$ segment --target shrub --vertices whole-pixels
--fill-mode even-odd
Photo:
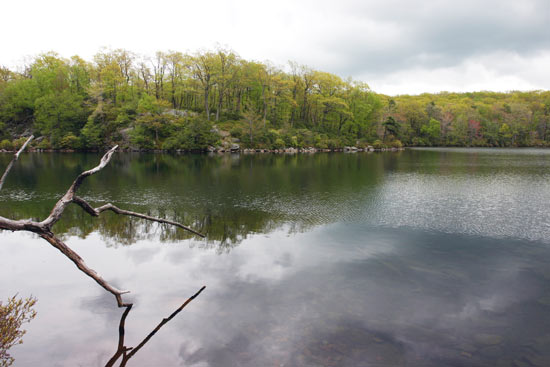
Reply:
[[[0,302],[0,366],[9,366],[13,364],[14,358],[9,354],[9,349],[15,345],[23,343],[22,338],[27,331],[21,329],[22,325],[31,321],[36,316],[36,312],[33,308],[36,302],[35,298],[31,297],[24,300],[12,296],[6,303]]]
[[[285,143],[283,139],[279,137],[275,140],[275,141],[272,146],[273,149],[281,149],[285,147]]]
[[[15,150],[20,149],[27,140],[29,138],[25,137],[21,137],[13,141],[13,147]]]
[[[130,133],[130,139],[131,143],[142,149],[154,149],[154,142],[152,138],[148,136],[147,131],[145,127],[141,125],[137,125]]]
[[[0,149],[8,150],[9,151],[13,150],[13,146],[12,142],[6,139],[5,139],[0,142]]]
[[[395,148],[399,148],[399,149],[403,147],[403,145],[401,141],[399,140],[395,140],[390,143],[391,148],[392,147]]]
[[[167,150],[173,151],[178,149],[182,149],[182,145],[181,142],[178,141],[178,137],[177,136],[173,136],[171,137],[166,139],[162,145],[162,149]]]
[[[383,143],[379,140],[377,140],[373,142],[373,145],[372,145],[374,149],[381,149],[385,147]]]
[[[80,148],[80,139],[73,134],[69,133],[62,138],[59,145],[61,149],[76,149]]]
[[[239,127],[235,127],[230,130],[230,135],[235,138],[241,138],[243,133],[241,128]]]
[[[49,140],[49,139],[46,138],[42,140],[37,146],[38,149],[51,149],[51,144]]]

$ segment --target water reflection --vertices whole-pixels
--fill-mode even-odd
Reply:
[[[252,260],[234,270],[237,275],[228,280],[213,302],[208,302],[206,314],[214,315],[213,320],[225,319],[224,327],[220,330],[213,323],[201,324],[204,331],[189,345],[183,345],[179,352],[187,365],[222,366],[226,365],[353,366],[381,365],[386,366],[408,365],[419,366],[463,365],[512,365],[514,360],[528,360],[542,366],[550,357],[548,346],[550,323],[547,316],[548,306],[541,303],[549,293],[547,263],[550,254],[547,248],[538,248],[536,263],[531,257],[533,244],[519,242],[503,244],[498,241],[474,237],[458,237],[407,231],[382,231],[371,228],[367,230],[345,226],[325,232],[361,231],[360,239],[346,238],[346,249],[330,250],[333,238],[321,239],[326,233],[320,233],[315,238],[305,237],[296,240],[319,241],[306,252],[314,258],[293,256],[289,269],[281,268],[270,276],[258,270]],[[271,248],[274,267],[285,250]],[[383,249],[376,248],[381,242],[392,245]]]
[[[129,300],[135,304],[127,324],[127,345],[136,345],[159,321],[159,315],[168,315],[186,300],[178,296],[192,294],[204,283],[209,289],[153,337],[127,365],[137,366],[447,366],[550,366],[550,224],[549,202],[550,154],[546,153],[463,151],[406,151],[399,155],[350,155],[219,157],[118,156],[114,162],[122,173],[112,178],[110,173],[84,187],[90,201],[120,197],[119,205],[161,215],[206,229],[210,241],[189,240],[170,229],[107,215],[93,221],[76,210],[61,222],[68,242],[96,269],[108,279],[133,291]],[[112,300],[39,239],[27,234],[0,233],[0,292],[33,294],[40,299],[38,316],[28,328],[27,340],[15,353],[19,366],[35,366],[47,361],[56,366],[105,366],[117,344],[121,310],[112,307]],[[16,172],[1,195],[11,205],[0,210],[19,216],[39,216],[42,204],[34,208],[24,198],[33,197],[41,203],[66,186],[63,177],[50,177],[56,184],[32,187],[32,179]],[[47,164],[70,170],[72,165],[45,156]]]
[[[175,317],[207,287],[203,286],[199,291],[192,296],[166,318],[163,318],[161,322],[135,347],[129,347],[125,345],[126,324],[126,320],[133,306],[132,304],[123,306],[125,309],[121,316],[118,329],[119,336],[118,337],[118,343],[116,351],[106,364],[105,367],[111,367],[117,364],[121,367],[126,366],[130,359],[138,353],[164,325],[171,321]]]
[[[550,356],[550,273],[547,265],[550,260],[550,249],[546,245],[525,241],[504,241],[483,237],[449,235],[402,229],[393,230],[347,224],[336,224],[291,236],[283,228],[271,234],[251,236],[231,252],[219,256],[215,251],[171,243],[161,247],[154,242],[141,241],[130,247],[115,249],[102,247],[90,249],[90,245],[71,238],[72,243],[106,274],[133,289],[135,308],[128,326],[128,345],[137,345],[159,320],[159,315],[169,314],[183,302],[178,294],[189,294],[202,281],[209,289],[157,334],[128,365],[254,366],[265,365],[305,366],[442,366],[494,366],[529,365],[546,366]],[[68,280],[76,271],[51,254],[31,262],[39,270],[23,278],[24,270],[16,271],[8,281],[20,290],[39,289],[40,306],[53,309],[39,309],[39,317],[29,329],[29,337],[16,356],[19,365],[31,367],[38,357],[65,366],[76,364],[103,366],[111,358],[116,343],[120,310],[112,308],[112,301],[86,279]],[[44,255],[35,241],[28,241],[22,247],[35,248],[37,256]],[[68,337],[52,334],[48,325],[53,324]],[[52,273],[47,283],[39,280],[42,272]],[[26,254],[9,254],[15,262]],[[61,316],[56,311],[60,306],[64,310]],[[51,346],[51,337],[60,342]]]
[[[205,247],[217,247],[220,252],[229,250],[253,233],[268,233],[284,226],[292,226],[292,232],[306,231],[316,226],[344,221],[396,227],[404,226],[446,232],[547,241],[550,236],[550,213],[544,204],[550,201],[550,155],[548,150],[443,149],[439,150],[415,150],[384,154],[348,154],[224,156],[125,154],[118,154],[102,174],[90,178],[81,189],[83,198],[95,204],[114,200],[115,205],[184,223],[209,235]],[[98,159],[95,155],[28,154],[21,157],[0,195],[0,215],[16,218],[37,218],[46,216],[54,203],[77,172]],[[64,220],[55,226],[57,232],[84,237],[94,232],[101,233],[105,242],[113,246],[128,245],[144,239],[154,239],[163,242],[188,239],[189,235],[173,228],[112,215],[91,219],[75,208],[64,215]]]
[[[343,200],[353,203],[358,188],[363,192],[383,178],[383,164],[396,158],[372,159],[367,156],[351,156],[345,159],[334,159],[334,154],[281,156],[270,155],[250,156],[229,155],[215,156],[186,155],[182,156],[156,155],[118,154],[99,176],[88,179],[80,189],[80,196],[94,204],[112,201],[114,205],[185,223],[203,233],[207,233],[212,245],[231,248],[252,233],[266,233],[289,223],[298,231],[322,223],[329,223],[346,215],[346,209],[338,204]],[[71,182],[70,178],[99,157],[91,154],[45,155],[24,155],[13,171],[0,197],[4,204],[0,209],[0,214],[14,218],[43,217],[47,215],[53,204]],[[182,232],[122,217],[86,218],[86,214],[74,209],[64,214],[64,221],[55,224],[56,233],[68,233],[84,237],[97,230],[112,244],[130,244],[158,233],[157,238],[162,241],[188,239],[188,235]]]

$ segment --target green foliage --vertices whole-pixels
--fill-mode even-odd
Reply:
[[[430,143],[430,145],[438,145],[440,141],[441,133],[441,125],[440,121],[431,118],[428,123],[427,125],[423,125],[421,129],[421,131],[422,135],[426,137]]]
[[[392,116],[388,116],[388,117],[384,122],[383,124],[385,131],[384,137],[387,137],[389,135],[396,137],[399,131],[399,126],[395,119]]]
[[[76,149],[80,148],[80,139],[73,134],[74,133],[69,133],[62,138],[59,144],[59,147],[63,149],[72,149],[76,148]]]
[[[230,130],[230,135],[235,138],[241,138],[243,134],[243,131],[241,127],[235,127]]]
[[[60,147],[60,139],[69,132],[77,134],[84,124],[86,120],[86,113],[82,106],[83,101],[80,96],[72,94],[68,91],[63,91],[65,92],[48,94],[36,100],[35,119],[34,128],[40,133],[49,137],[51,142],[54,147]]]
[[[138,104],[137,111],[142,114],[160,114],[163,110],[165,108],[169,106],[165,101],[158,100],[154,97],[147,94],[143,94],[141,98],[139,99]]]
[[[184,124],[184,119],[165,114],[149,114],[140,115],[135,122],[135,128],[132,134],[132,143],[143,149],[154,149],[152,148],[160,149],[163,140],[169,136],[175,126]]]
[[[390,141],[389,146],[393,148],[397,148],[399,149],[403,147],[403,145],[401,141],[399,140],[395,140],[391,142]]]
[[[9,349],[15,345],[24,343],[22,339],[26,331],[21,329],[22,325],[31,321],[36,315],[36,311],[32,308],[36,303],[36,299],[32,297],[23,300],[14,296],[5,303],[0,302],[0,367],[6,367],[12,365],[15,359],[9,353]]]
[[[26,141],[29,138],[25,137],[21,137],[13,141],[13,148],[16,150],[20,149]]]
[[[6,137],[7,137],[6,124],[0,121],[0,139]]]
[[[100,123],[95,123],[91,117],[81,131],[81,135],[84,148],[94,149],[101,148],[104,144],[104,126]]]
[[[243,60],[233,52],[221,49],[187,54],[176,52],[158,52],[152,64],[126,49],[99,51],[91,64],[76,56],[67,60],[54,53],[41,54],[25,67],[25,75],[3,69],[0,97],[0,139],[10,139],[12,135],[27,135],[30,130],[36,135],[45,136],[53,148],[100,149],[120,141],[127,145],[128,131],[132,145],[144,149],[159,149],[166,146],[176,149],[196,149],[212,139],[201,128],[191,127],[202,114],[204,121],[214,120],[228,143],[227,135],[239,139],[244,147],[259,148],[279,147],[282,139],[285,147],[299,147],[338,148],[363,142],[379,140],[388,144],[399,139],[404,145],[505,146],[550,145],[550,91],[497,93],[492,92],[427,94],[390,97],[374,93],[365,82],[342,79],[335,75],[292,63],[287,73],[269,64]],[[70,134],[77,138],[63,139]]]
[[[37,146],[38,149],[42,149],[47,150],[52,149],[52,147],[50,141],[47,139],[43,139]]]
[[[383,141],[377,140],[375,141],[374,141],[372,145],[374,149],[381,149],[385,147],[383,143],[381,142]]]
[[[513,135],[512,131],[508,124],[504,123],[500,126],[498,133],[500,145],[504,146],[508,146],[511,143]]]
[[[166,140],[162,146],[162,149],[171,150],[181,149],[184,150],[205,150],[208,146],[212,146],[217,144],[219,137],[217,133],[213,131],[212,124],[202,117],[198,117],[191,119],[180,127],[177,132]]]
[[[273,149],[281,149],[285,147],[285,143],[283,139],[279,137],[277,137],[273,143],[272,146]]]
[[[143,149],[154,149],[155,147],[154,141],[149,135],[148,131],[146,127],[138,123],[130,133],[130,142],[138,148]]]
[[[9,151],[13,150],[13,145],[11,141],[7,139],[5,139],[0,142],[0,149],[8,150]]]

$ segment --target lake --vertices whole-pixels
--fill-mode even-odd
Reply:
[[[74,205],[53,228],[89,265],[117,287],[132,290],[124,299],[135,304],[126,321],[126,345],[134,346],[204,284],[207,289],[162,329],[129,361],[128,366],[550,366],[550,150],[524,149],[448,149],[409,149],[403,152],[278,155],[168,155],[117,153],[105,169],[85,181],[79,195],[97,205],[110,202],[123,208],[176,220],[207,234],[204,241],[176,228],[106,213],[94,219]],[[16,366],[104,366],[117,349],[118,326],[123,309],[117,308],[114,297],[76,269],[71,262],[45,241],[29,233],[2,231],[0,235],[0,297],[4,300],[15,294],[37,297],[37,317],[25,327],[24,344],[12,348]],[[0,215],[12,218],[44,218],[79,173],[98,164],[101,154],[24,153],[0,192]],[[0,154],[0,171],[7,165],[12,156]]]

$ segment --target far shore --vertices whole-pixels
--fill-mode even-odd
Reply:
[[[122,148],[118,150],[122,152],[145,153],[166,153],[171,154],[176,153],[180,154],[185,153],[214,153],[223,154],[227,153],[240,154],[273,153],[274,154],[323,153],[340,152],[348,153],[367,152],[402,151],[406,148],[374,148],[370,146],[365,148],[349,147],[330,149],[322,149],[310,147],[306,148],[263,149],[258,148],[256,149],[251,148],[239,149],[223,149],[215,148],[204,150],[182,150],[144,149],[136,149]],[[86,150],[64,149],[35,149],[31,148],[26,150],[26,152],[37,153],[66,153],[85,152],[94,153],[103,152],[107,150]],[[16,150],[9,150],[1,149],[0,153],[13,154],[17,152]]]

